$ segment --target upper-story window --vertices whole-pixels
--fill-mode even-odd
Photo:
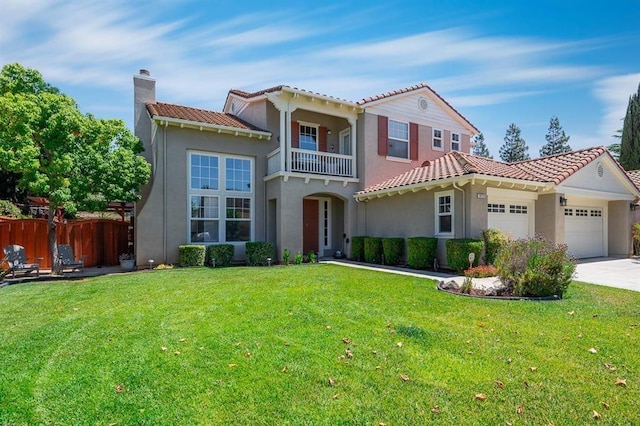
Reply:
[[[454,151],[460,151],[460,134],[456,133],[451,133],[451,150]]]
[[[443,149],[443,145],[442,130],[437,129],[433,129],[433,148],[435,148],[441,150]]]
[[[300,148],[305,150],[318,151],[318,127],[314,126],[300,124]]]
[[[406,159],[409,157],[409,123],[388,119],[388,149],[387,154],[388,156]]]

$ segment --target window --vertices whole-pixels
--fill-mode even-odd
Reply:
[[[443,148],[442,139],[442,131],[437,129],[433,129],[433,147],[441,150]]]
[[[527,206],[525,205],[509,205],[510,209],[509,209],[511,214],[527,214]]]
[[[593,209],[591,210],[590,211],[590,216],[593,217],[602,217],[602,210],[596,209],[598,210]]]
[[[436,235],[453,235],[453,192],[451,191],[446,192],[436,193],[435,198]]]
[[[567,216],[573,216],[573,209],[569,208],[565,208],[564,211],[564,215]]]
[[[210,154],[191,152],[189,156],[189,210],[189,242],[215,243],[222,242],[238,242],[251,241],[253,230],[252,218],[253,214],[253,159],[219,154]],[[225,182],[222,186],[218,182]]]
[[[308,125],[304,125],[300,124],[300,148],[306,150],[317,151],[318,131],[318,127]]]
[[[387,155],[391,157],[403,158],[405,159],[409,158],[409,124],[405,122],[402,122],[389,119],[388,124],[388,148]]]
[[[351,155],[351,144],[350,129],[348,128],[343,130],[339,134],[339,153],[345,155]]]
[[[454,151],[460,151],[460,134],[456,133],[451,133],[451,150]]]
[[[490,203],[489,205],[488,203],[488,212],[493,213],[505,213],[505,204],[494,204]]]

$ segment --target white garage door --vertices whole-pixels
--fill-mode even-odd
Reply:
[[[602,208],[598,207],[565,207],[564,213],[565,219],[565,240],[568,246],[569,252],[576,257],[580,258],[597,257],[604,256],[604,241],[603,213]]]
[[[525,202],[514,202],[490,201],[488,204],[488,227],[492,229],[497,229],[509,235],[513,238],[525,238],[529,236],[530,210],[529,204]]]

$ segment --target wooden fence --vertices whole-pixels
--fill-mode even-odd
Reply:
[[[74,254],[78,258],[84,255],[85,267],[119,265],[119,254],[129,251],[129,223],[121,221],[96,219],[97,220],[69,220],[65,223],[57,225],[57,244],[68,244],[72,246]],[[30,258],[43,258],[39,265],[43,268],[51,268],[52,262],[48,247],[48,228],[46,219],[0,219],[0,247],[15,244],[25,247],[26,255]]]

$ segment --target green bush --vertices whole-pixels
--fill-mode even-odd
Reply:
[[[449,268],[456,271],[461,272],[468,268],[470,266],[468,258],[470,252],[472,252],[476,255],[472,266],[476,266],[479,264],[480,256],[484,246],[484,241],[465,238],[463,239],[450,239],[446,241],[447,261]]]
[[[384,258],[384,264],[389,265],[397,265],[401,262],[404,252],[404,238],[382,238],[382,245]]]
[[[294,264],[296,265],[300,265],[303,263],[304,257],[301,252],[297,252],[295,256],[294,257]]]
[[[20,209],[15,205],[11,202],[7,200],[0,200],[0,216],[4,217],[15,218],[22,218],[23,216]]]
[[[316,263],[317,259],[315,252],[312,249],[308,254],[308,259],[309,263]]]
[[[220,244],[216,245],[211,245],[207,246],[206,253],[206,265],[210,266],[219,267],[223,267],[230,266],[234,258],[234,246],[230,244]],[[213,264],[215,259],[215,265]]]
[[[268,258],[275,259],[275,247],[273,243],[269,242],[245,242],[246,252],[246,260],[248,266],[268,266]]]
[[[364,242],[364,259],[366,263],[381,264],[383,251],[382,244],[382,238],[374,237],[365,237]]]
[[[500,231],[496,229],[487,229],[482,231],[482,235],[484,242],[485,246],[485,264],[490,265],[494,265],[496,257],[501,247],[509,241],[509,239],[505,234]]]
[[[284,249],[283,254],[283,263],[287,266],[289,265],[290,261],[290,252],[288,249]]]
[[[204,245],[180,245],[178,249],[179,251],[179,264],[181,267],[185,267],[204,266],[205,260],[205,252],[206,250]]]
[[[636,255],[640,255],[640,222],[637,222],[633,224],[632,229],[633,249],[633,253]]]
[[[412,237],[407,239],[407,262],[410,267],[416,269],[425,269],[433,267],[433,261],[436,257],[437,249],[437,238],[433,237]]]
[[[496,266],[501,280],[511,291],[515,296],[524,296],[543,297],[556,295],[561,297],[568,287],[573,277],[575,269],[575,262],[568,253],[566,244],[556,244],[541,237],[527,239],[521,239],[508,242],[500,251],[496,259]]]
[[[365,236],[355,236],[351,238],[352,244],[352,254],[351,259],[357,261],[364,261],[364,244]]]

